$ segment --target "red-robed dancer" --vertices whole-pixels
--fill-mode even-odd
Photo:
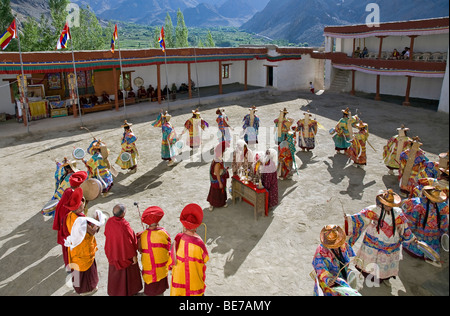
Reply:
[[[138,240],[139,251],[141,252],[142,272],[144,283],[144,294],[148,296],[163,296],[165,291],[169,288],[168,279],[168,270],[169,252],[171,245],[171,239],[169,234],[164,228],[159,226],[160,221],[164,215],[164,211],[159,206],[150,206],[143,212],[141,220],[149,227],[139,235]]]
[[[224,167],[223,157],[223,153],[227,146],[227,142],[222,142],[218,145],[217,145],[214,151],[214,158],[211,164],[210,169],[210,188],[207,200],[210,204],[209,210],[212,211],[216,207],[227,207],[227,198],[226,183],[229,176],[228,168]]]
[[[175,243],[170,253],[169,267],[172,271],[172,280],[170,296],[203,296],[205,292],[206,264],[209,260],[209,255],[205,244],[201,238],[195,231],[201,225],[203,218],[203,209],[198,205],[193,203],[188,205],[181,211],[180,220],[183,226],[183,233],[179,233],[175,238]]]
[[[137,294],[143,288],[142,283],[140,270],[137,257],[138,244],[137,237],[129,223],[125,218],[126,212],[126,207],[122,204],[116,204],[113,209],[113,217],[109,218],[105,226],[105,253],[109,263],[108,278],[108,284],[107,293],[111,296],[131,296]]]
[[[80,171],[73,173],[69,180],[70,187],[65,190],[60,200],[57,205],[55,210],[55,214],[53,224],[53,230],[57,230],[57,243],[61,245],[62,247],[63,258],[66,269],[66,271],[70,272],[70,268],[68,268],[68,258],[67,247],[64,246],[64,240],[67,236],[63,234],[62,228],[64,224],[63,222],[70,211],[66,206],[71,197],[74,190],[80,186],[88,177],[87,172],[83,171]]]

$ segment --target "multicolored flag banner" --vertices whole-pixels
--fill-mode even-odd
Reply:
[[[63,49],[67,48],[67,43],[69,39],[71,39],[70,29],[68,24],[67,21],[62,32],[59,39],[58,40],[56,49]]]
[[[14,19],[10,26],[8,28],[0,37],[0,45],[3,51],[4,50],[8,47],[8,46],[10,42],[13,38],[17,38],[17,31],[16,24],[16,20]]]
[[[114,53],[115,49],[116,40],[118,39],[118,35],[117,24],[115,26],[115,31],[114,29],[113,36],[111,42],[111,52]]]
[[[165,44],[164,33],[164,29],[162,26],[159,39],[159,43],[161,48],[164,53],[165,51]]]

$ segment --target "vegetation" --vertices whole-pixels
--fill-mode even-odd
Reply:
[[[119,42],[120,48],[125,49],[159,48],[159,40],[161,26],[152,26],[116,21],[109,21],[107,26],[102,26],[89,6],[81,7],[79,26],[72,26],[70,30],[72,37],[74,50],[100,50],[109,49],[115,22],[118,24]],[[272,40],[266,37],[245,32],[236,27],[211,27],[207,28],[195,27],[186,27],[183,14],[179,8],[177,14],[177,23],[174,28],[170,15],[167,13],[164,26],[166,48],[189,47],[237,47],[241,45],[256,45],[275,44],[279,46],[308,46],[307,43],[293,44],[283,40]],[[66,8],[70,0],[48,0],[50,11],[50,16],[41,16],[39,20],[29,17],[21,23],[20,36],[22,51],[50,51],[55,50],[56,44],[68,15]],[[4,32],[14,18],[11,12],[10,0],[0,0],[0,34]],[[17,41],[12,41],[6,50],[13,51],[18,51]]]

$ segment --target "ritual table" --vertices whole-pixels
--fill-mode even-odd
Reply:
[[[234,205],[236,198],[240,198],[254,207],[254,211],[255,221],[257,218],[257,214],[260,213],[262,214],[264,212],[267,217],[268,215],[268,202],[269,196],[268,192],[265,188],[259,189],[257,187],[253,182],[244,183],[237,175],[232,177],[232,200]]]

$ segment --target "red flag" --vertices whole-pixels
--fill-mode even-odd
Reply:
[[[159,43],[161,48],[164,53],[165,51],[165,46],[164,31],[163,27],[162,26],[159,39]]]
[[[0,37],[0,45],[3,51],[4,50],[5,50],[9,44],[12,39],[17,37],[16,20],[14,19],[13,21],[6,31]]]

